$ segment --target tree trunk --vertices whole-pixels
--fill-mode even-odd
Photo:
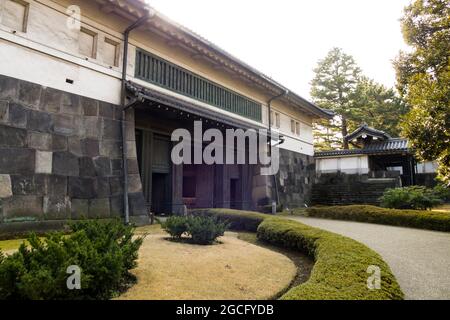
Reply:
[[[349,146],[348,141],[345,140],[345,135],[346,137],[348,133],[347,124],[347,119],[343,116],[342,115],[342,120],[341,131],[343,139],[343,147],[345,150],[349,149]]]

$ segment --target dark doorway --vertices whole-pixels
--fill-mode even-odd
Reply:
[[[148,205],[154,213],[159,214],[163,213],[167,214],[171,213],[171,194],[172,196],[171,182],[172,166],[170,158],[170,149],[171,143],[169,137],[156,133],[151,130],[144,130],[138,129],[136,132],[136,142],[139,167],[143,190],[144,197]]]
[[[235,209],[241,209],[241,196],[240,183],[239,185],[240,180],[238,179],[230,179],[230,208]]]
[[[161,173],[152,173],[152,197],[151,195],[152,202],[152,211],[157,214],[169,214],[171,210],[170,191],[170,178],[169,174]]]

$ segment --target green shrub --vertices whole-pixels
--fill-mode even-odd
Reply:
[[[218,237],[223,236],[228,226],[227,222],[222,222],[214,217],[210,217],[192,216],[187,219],[187,233],[191,236],[192,242],[196,244],[207,245],[212,244]]]
[[[437,184],[433,189],[434,196],[444,201],[445,202],[449,202],[450,200],[450,187],[446,186],[443,184]]]
[[[191,214],[197,216],[210,216],[215,217],[221,221],[229,223],[229,229],[239,231],[245,231],[256,232],[258,225],[265,219],[269,217],[268,215],[249,211],[244,211],[229,209],[218,209],[194,209],[190,211]]]
[[[403,299],[403,294],[395,278],[387,265],[378,254],[365,246],[353,240],[333,233],[310,227],[300,223],[286,219],[252,212],[226,209],[205,209],[203,210],[194,210],[193,213],[200,215],[216,216],[220,219],[228,219],[236,230],[257,231],[258,238],[276,245],[301,251],[313,257],[315,262],[310,279],[306,282],[289,290],[282,298],[287,300],[320,299]],[[367,280],[369,275],[366,270],[371,264],[381,268],[381,290],[371,290],[367,288]],[[257,228],[253,229],[256,224]]]
[[[32,299],[36,300],[49,299],[109,299],[119,293],[131,281],[132,277],[129,270],[135,267],[139,249],[143,241],[142,237],[133,240],[133,227],[125,226],[118,220],[103,222],[90,220],[75,223],[71,226],[74,233],[67,236],[60,233],[52,233],[42,240],[38,238],[35,234],[31,234],[28,239],[29,246],[22,244],[17,252],[9,256],[0,258],[0,299]],[[67,268],[73,264],[81,268],[81,290],[68,290],[66,282],[68,277]]]
[[[258,207],[258,211],[259,211],[263,212],[261,213],[272,214],[272,205],[266,205]],[[276,206],[276,212],[278,213],[283,212],[284,208],[285,207],[281,204],[280,204]]]
[[[178,239],[180,239],[182,236],[187,230],[187,218],[183,216],[171,216],[162,224],[162,228],[173,238]]]
[[[349,238],[308,226],[297,222],[279,218],[271,218],[262,222],[257,231],[258,238],[273,244],[305,252],[314,258],[315,264],[308,281],[291,289],[280,298],[286,300],[316,300],[320,299],[341,300],[380,300],[403,299],[403,294],[394,276],[387,265],[377,253],[360,243]],[[369,266],[378,266],[381,271],[381,288],[377,290],[370,290],[367,286],[368,275],[367,271]]]
[[[348,206],[335,206],[311,207],[306,210],[306,215],[312,217],[354,221],[399,226],[450,232],[450,213],[414,210],[406,210],[390,209],[367,205],[352,205]]]
[[[163,229],[170,234],[173,239],[180,240],[185,233],[189,236],[192,243],[204,245],[212,244],[218,237],[223,236],[229,225],[226,221],[213,216],[202,215],[196,216],[190,215],[192,216],[173,216],[167,219],[167,220],[163,225]]]
[[[390,189],[386,190],[383,195],[380,199],[382,206],[388,208],[403,209],[426,210],[431,208],[441,203],[442,203],[442,199],[438,198],[436,193],[431,189],[421,186],[412,186],[408,187]]]

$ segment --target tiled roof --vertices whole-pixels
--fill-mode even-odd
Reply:
[[[358,128],[353,132],[344,137],[348,141],[349,141],[353,140],[365,134],[383,139],[383,140],[390,139],[391,139],[391,136],[385,132],[380,130],[375,129],[370,127],[365,123]]]
[[[244,70],[256,76],[249,78],[263,80],[260,82],[268,84],[272,88],[276,88],[276,92],[287,92],[287,99],[308,112],[320,118],[325,118],[330,119],[335,116],[335,112],[320,107],[311,102],[292,91],[253,67],[232,55],[223,49],[186,27],[172,20],[150,6],[148,1],[143,0],[95,0],[98,2],[104,4],[108,3],[129,11],[129,12],[138,16],[142,16],[144,11],[153,11],[157,17],[175,29],[186,35],[197,43],[207,48],[216,55],[221,57],[219,60],[224,63],[223,58],[232,62]],[[135,6],[138,8],[138,12],[127,4]],[[208,54],[208,58],[214,57]],[[176,36],[181,39],[181,35]]]
[[[381,154],[387,154],[409,152],[408,143],[408,139],[396,138],[392,138],[384,141],[375,141],[367,145],[361,149],[335,150],[316,152],[315,155],[316,158],[331,157],[350,155],[358,155]]]

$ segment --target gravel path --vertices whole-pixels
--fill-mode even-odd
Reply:
[[[380,254],[389,265],[397,279],[407,299],[450,299],[450,233],[439,232],[382,225],[364,223],[301,217],[288,217],[292,219],[319,228],[347,236],[365,244]]]

